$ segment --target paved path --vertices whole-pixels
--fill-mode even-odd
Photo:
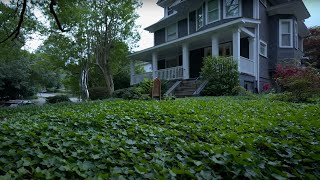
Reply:
[[[35,104],[40,105],[42,105],[46,103],[46,98],[49,97],[55,96],[58,95],[62,95],[58,93],[38,93],[37,95],[38,99],[32,100]],[[79,102],[79,98],[71,97],[73,98],[68,98],[73,102]]]

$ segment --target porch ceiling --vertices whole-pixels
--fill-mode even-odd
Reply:
[[[240,18],[233,21],[202,31],[193,34],[162,44],[140,51],[130,54],[129,57],[131,59],[148,62],[152,62],[152,53],[157,52],[159,59],[165,57],[163,56],[168,56],[177,55],[182,53],[182,46],[185,42],[189,45],[189,49],[192,50],[198,48],[204,47],[211,46],[211,36],[214,34],[218,34],[220,43],[227,42],[232,40],[232,31],[236,28],[241,26],[245,26],[252,27],[256,24],[260,24],[260,20],[256,20],[244,18]],[[248,36],[244,33],[241,33],[241,37],[245,37]]]

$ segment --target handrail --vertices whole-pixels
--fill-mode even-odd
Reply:
[[[210,81],[205,80],[197,89],[193,94],[194,95],[199,95],[201,92],[205,87],[208,83]]]
[[[176,67],[168,68],[155,71],[156,77],[159,77],[160,79],[169,80],[181,79],[183,76],[183,68],[182,66],[178,66]]]
[[[175,84],[171,86],[172,87],[168,89],[166,93],[164,93],[164,95],[168,95],[166,96],[171,95],[172,95],[172,92],[179,86],[182,81],[179,81],[175,82]]]

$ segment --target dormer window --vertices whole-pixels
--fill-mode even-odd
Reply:
[[[223,1],[224,3],[224,7],[223,5],[224,13],[224,18],[232,18],[241,16],[241,0],[225,0]]]

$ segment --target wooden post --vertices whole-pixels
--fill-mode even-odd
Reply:
[[[152,99],[156,98],[154,97],[159,97],[159,100],[161,100],[161,82],[159,78],[155,78],[157,79],[154,79],[153,83],[152,92]]]

